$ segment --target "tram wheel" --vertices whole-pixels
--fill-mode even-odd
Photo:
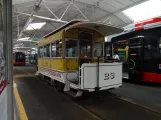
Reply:
[[[62,92],[64,88],[64,84],[55,80],[54,81],[54,87],[56,91]]]

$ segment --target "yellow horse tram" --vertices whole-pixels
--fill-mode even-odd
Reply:
[[[41,41],[37,43],[38,49],[38,67],[36,75],[41,75],[50,78],[50,84],[54,86],[58,91],[65,91],[67,92],[72,90],[70,89],[75,89],[75,93],[74,96],[81,96],[83,91],[85,90],[90,92],[94,91],[107,90],[113,88],[117,88],[122,86],[122,62],[112,62],[112,63],[105,61],[104,57],[105,52],[104,47],[105,36],[122,32],[123,30],[119,28],[113,26],[78,20],[70,22],[50,33],[43,37]]]

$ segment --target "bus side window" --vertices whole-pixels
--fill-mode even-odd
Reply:
[[[148,36],[145,40],[144,47],[144,59],[146,60],[147,59],[151,59],[159,57],[159,53],[158,48],[159,44],[158,46],[158,38],[156,37],[149,37],[148,39]]]

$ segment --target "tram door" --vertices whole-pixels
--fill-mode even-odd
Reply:
[[[142,75],[143,59],[143,39],[141,38],[132,38],[134,39],[130,39],[129,42],[129,61],[128,59],[129,63],[129,79],[131,80],[135,80],[137,81],[142,80]]]
[[[93,45],[93,41],[92,37],[93,39],[93,34],[91,33],[83,32],[79,32],[79,63],[80,67],[83,63],[87,63],[92,62],[92,57]]]

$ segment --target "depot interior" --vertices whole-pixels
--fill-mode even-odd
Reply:
[[[108,24],[120,27],[127,28],[132,24],[140,21],[155,17],[160,15],[160,0],[148,0],[143,1],[136,0],[130,1],[132,0],[118,2],[116,1],[110,2],[112,1],[98,1],[92,2],[94,1],[89,0],[85,2],[77,1],[69,2],[71,1],[42,1],[41,3],[34,1],[29,0],[25,2],[19,1],[17,0],[13,1],[13,51],[20,51],[26,53],[26,61],[28,62],[30,57],[30,63],[35,63],[34,59],[37,53],[37,48],[36,43],[42,39],[42,37],[51,32],[70,21],[75,19],[88,20],[92,22],[97,22],[105,24]],[[107,36],[104,41],[109,41],[111,37]],[[151,9],[147,9],[150,5],[155,7]],[[38,7],[36,7],[30,3],[38,4]],[[32,12],[32,18],[30,16]]]
[[[105,25],[114,26],[123,30],[122,33],[109,35],[104,37],[104,43],[94,43],[95,50],[94,53],[94,57],[104,57],[104,59],[111,60],[113,59],[114,51],[116,50],[119,56],[122,63],[123,63],[122,76],[125,80],[125,82],[134,81],[156,83],[157,85],[161,83],[161,16],[161,0],[28,0],[24,1],[20,0],[13,0],[13,53],[23,53],[22,55],[14,54],[13,57],[19,59],[18,64],[23,66],[23,62],[25,62],[25,66],[30,65],[34,65],[35,70],[38,63],[38,59],[45,58],[54,57],[60,58],[62,51],[62,41],[56,41],[56,43],[47,44],[42,47],[38,45],[44,38],[49,35],[54,31],[60,28],[64,25],[70,23],[71,21],[78,20],[92,22]],[[79,54],[77,46],[79,44],[76,42],[78,39],[65,38],[65,57],[74,58],[78,57]],[[89,40],[93,38],[88,34],[87,36],[84,32],[79,39],[82,39],[80,43],[85,48],[81,48],[81,52],[87,55],[87,59],[91,54],[91,46],[88,45],[90,41],[82,40],[85,39]],[[73,62],[72,68],[76,64]],[[104,48],[104,51],[101,50]]]

